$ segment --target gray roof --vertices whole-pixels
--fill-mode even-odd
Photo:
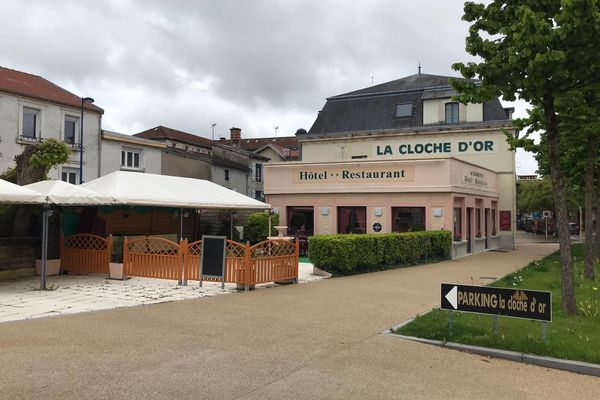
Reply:
[[[308,134],[322,134],[342,132],[400,130],[423,127],[422,113],[422,99],[441,98],[447,98],[457,94],[447,81],[451,77],[425,74],[416,74],[404,78],[328,98]],[[483,102],[483,121],[508,121],[508,117],[498,98]],[[412,117],[395,118],[396,105],[403,103],[413,103],[413,112]]]

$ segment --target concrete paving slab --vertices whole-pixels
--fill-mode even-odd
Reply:
[[[479,276],[501,276],[555,250],[557,246],[545,244],[527,244],[515,252],[483,254],[443,263],[319,281],[251,292],[40,319],[0,323],[0,353],[2,357],[0,391],[5,399],[123,398],[132,399],[400,399],[533,399],[598,398],[600,380],[592,377],[464,353],[379,335],[384,330],[438,304],[440,281],[476,282]]]
[[[24,319],[45,317],[68,314],[159,303],[206,297],[237,292],[235,284],[226,284],[223,290],[221,284],[214,282],[203,282],[203,286],[199,288],[199,281],[189,281],[187,286],[180,286],[174,281],[134,277],[123,281],[107,279],[104,275],[65,275],[48,277],[47,284],[53,290],[39,291],[39,277],[20,279],[16,281],[0,282],[0,323]],[[299,263],[299,284],[324,279],[324,277],[312,274],[312,263]],[[262,289],[277,286],[273,283],[257,285],[257,289]]]

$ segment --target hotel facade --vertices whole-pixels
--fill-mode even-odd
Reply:
[[[446,76],[416,74],[405,78],[329,98],[309,131],[300,130],[297,134],[301,150],[300,161],[265,165],[265,198],[280,215],[280,224],[287,224],[289,235],[303,235],[347,233],[384,233],[443,229],[453,232],[453,257],[498,248],[514,249],[515,185],[514,153],[506,142],[506,135],[514,134],[511,118],[512,109],[504,109],[497,98],[478,104],[461,104],[451,99],[456,93],[449,84]]]

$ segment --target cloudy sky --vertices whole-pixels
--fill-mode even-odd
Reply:
[[[161,125],[211,137],[211,123],[216,123],[215,136],[228,136],[230,126],[241,127],[243,137],[293,135],[298,128],[309,129],[327,97],[414,74],[420,61],[424,74],[457,75],[449,68],[452,63],[470,59],[463,49],[468,27],[461,19],[463,2],[458,0],[358,0],[354,1],[320,0],[137,0],[80,1],[56,0],[0,0],[3,18],[0,27],[0,65],[40,75],[81,96],[90,96],[105,110],[102,128],[130,134]],[[533,174],[537,166],[531,156],[521,152],[517,155],[517,173]],[[516,116],[525,115],[526,104],[516,102]]]

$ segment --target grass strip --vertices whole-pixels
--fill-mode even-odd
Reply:
[[[560,269],[558,252],[531,263],[522,269],[506,276],[490,285],[495,287],[514,288],[548,291],[552,292],[553,321],[548,324],[548,340],[544,342],[541,337],[541,322],[507,317],[499,317],[499,335],[493,335],[493,316],[454,312],[452,333],[448,328],[448,312],[438,309],[418,317],[412,322],[396,330],[398,334],[450,342],[474,345],[586,362],[600,363],[600,278],[593,281],[583,280],[583,246],[576,243],[573,247],[574,261],[574,275],[578,314],[570,317],[561,310]]]

